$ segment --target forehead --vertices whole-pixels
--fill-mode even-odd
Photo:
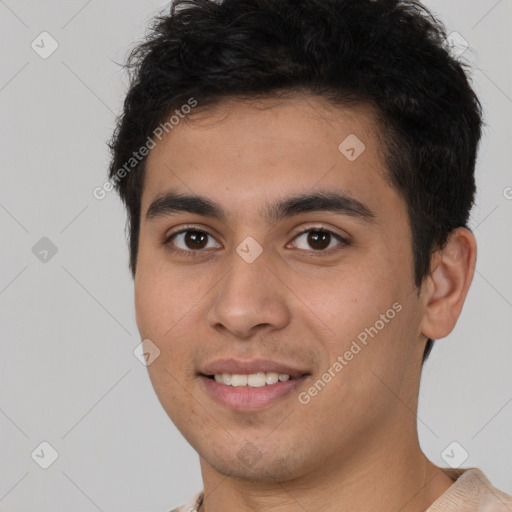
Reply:
[[[376,211],[401,200],[389,185],[373,111],[363,104],[352,108],[331,106],[319,98],[306,96],[286,99],[266,99],[248,102],[228,99],[205,111],[199,109],[183,119],[158,142],[148,156],[142,203],[143,216],[155,198],[170,190],[207,196],[224,205],[228,214],[232,211],[245,216],[264,211],[263,204],[275,198],[311,192],[316,190],[342,192],[366,203],[371,203]]]

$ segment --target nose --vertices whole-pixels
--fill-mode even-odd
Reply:
[[[215,294],[210,308],[208,312],[208,322],[211,327],[242,339],[250,338],[263,330],[283,329],[290,322],[290,314],[286,298],[287,289],[285,285],[278,277],[276,271],[271,268],[270,263],[264,252],[250,264],[234,252],[231,259],[232,263],[231,268],[215,289]]]

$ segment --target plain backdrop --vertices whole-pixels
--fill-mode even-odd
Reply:
[[[155,396],[145,368],[132,352],[140,341],[135,322],[132,279],[129,273],[124,210],[114,192],[101,201],[93,198],[92,190],[105,182],[109,157],[106,142],[110,137],[126,91],[127,78],[120,67],[132,45],[143,37],[149,19],[168,3],[154,0],[78,0],[58,1],[0,0],[1,65],[0,70],[1,153],[0,224],[3,239],[0,260],[0,315],[2,342],[0,365],[0,511],[166,511],[182,503],[202,488],[198,457],[169,420]],[[495,486],[512,494],[512,338],[512,236],[512,185],[511,156],[512,80],[510,56],[512,51],[512,0],[436,0],[425,3],[446,23],[449,33],[458,32],[470,46],[461,58],[474,64],[473,84],[484,106],[487,124],[477,166],[478,195],[471,222],[479,245],[475,277],[456,329],[446,338],[438,341],[423,374],[418,421],[422,449],[436,464],[447,467],[443,454],[449,445],[458,458],[468,452],[463,467],[480,467]],[[59,456],[46,470],[41,467],[55,456]]]

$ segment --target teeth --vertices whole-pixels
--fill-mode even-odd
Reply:
[[[231,376],[231,385],[235,387],[239,387],[247,386],[248,382],[248,375],[243,375],[235,374]]]
[[[227,385],[230,385],[234,387],[261,387],[267,385],[271,385],[275,384],[279,381],[283,382],[290,380],[290,375],[286,374],[279,374],[276,372],[258,372],[258,373],[246,375],[244,374],[229,374],[225,373],[221,374],[215,374],[214,378],[216,382]]]

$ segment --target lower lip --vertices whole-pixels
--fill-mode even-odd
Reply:
[[[282,382],[280,381],[275,384],[258,387],[235,387],[219,383],[213,379],[200,375],[200,379],[203,385],[211,396],[219,402],[228,407],[235,410],[256,410],[264,408],[276,402],[280,399],[295,393],[298,387],[302,385],[308,376],[307,375],[294,379]]]

